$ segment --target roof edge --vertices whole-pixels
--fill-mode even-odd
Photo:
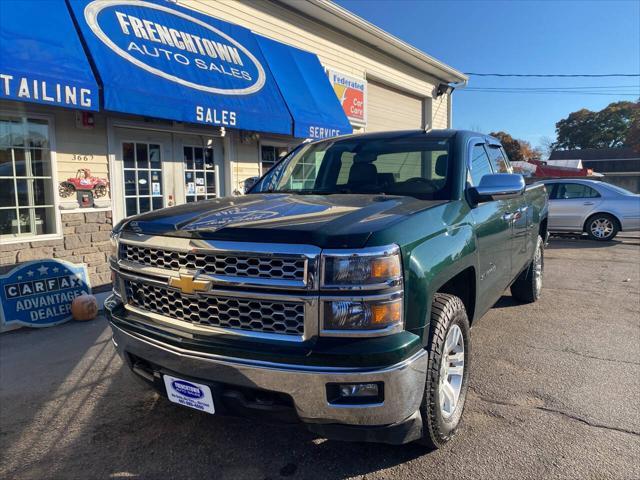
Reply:
[[[394,57],[415,68],[437,78],[452,83],[468,83],[468,77],[461,72],[429,55],[342,7],[329,0],[275,0],[275,1],[315,19],[322,21],[345,33],[350,35]],[[334,22],[326,22],[327,17],[333,18]]]

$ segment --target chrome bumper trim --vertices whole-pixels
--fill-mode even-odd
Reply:
[[[426,351],[422,350],[400,363],[383,368],[364,369],[300,366],[237,359],[186,350],[123,330],[112,323],[113,338],[120,356],[127,352],[174,372],[208,381],[252,388],[257,388],[284,393],[292,396],[298,416],[306,423],[337,423],[349,425],[388,425],[400,422],[409,417],[419,409],[424,394],[428,357]],[[384,382],[385,399],[383,403],[374,405],[333,405],[328,403],[326,395],[326,383],[345,383]]]

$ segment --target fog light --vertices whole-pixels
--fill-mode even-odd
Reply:
[[[341,397],[357,397],[378,396],[378,385],[374,383],[366,383],[362,384],[339,384],[339,392]]]
[[[330,404],[343,405],[354,405],[377,404],[382,403],[384,399],[382,382],[372,382],[370,383],[339,383],[327,384],[327,399]]]

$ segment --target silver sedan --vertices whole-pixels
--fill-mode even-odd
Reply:
[[[548,228],[550,232],[586,232],[589,237],[595,240],[604,241],[612,240],[619,231],[640,231],[640,196],[617,186],[594,180],[582,179],[555,179],[543,181],[549,195],[549,213]]]

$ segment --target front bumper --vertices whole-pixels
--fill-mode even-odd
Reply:
[[[427,365],[427,354],[423,349],[403,362],[382,369],[304,368],[298,366],[245,361],[185,350],[129,332],[111,324],[113,340],[120,355],[130,354],[177,373],[207,381],[288,394],[293,400],[297,414],[303,422],[378,426],[398,423],[408,418],[418,410],[423,396]],[[326,383],[370,383],[383,381],[385,396],[383,403],[371,405],[335,405],[327,402]]]
[[[328,367],[293,365],[226,357],[209,353],[184,349],[128,330],[120,324],[115,325],[112,310],[106,309],[113,333],[113,341],[120,355],[131,365],[131,358],[142,359],[165,370],[201,381],[284,394],[291,397],[296,416],[312,431],[327,437],[349,440],[380,441],[391,443],[404,443],[418,438],[421,431],[421,419],[418,411],[423,397],[427,367],[427,353],[422,349],[403,361],[383,368],[368,368]],[[380,403],[360,405],[332,404],[327,400],[327,383],[368,383],[383,382],[384,398]]]

